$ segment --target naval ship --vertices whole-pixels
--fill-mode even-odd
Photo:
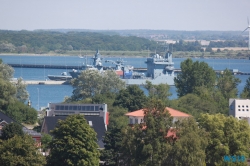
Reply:
[[[133,72],[132,77],[133,78],[122,78],[123,82],[124,80],[127,85],[145,85],[146,83],[146,81],[150,81],[153,85],[163,84],[167,84],[171,86],[174,85],[174,78],[176,77],[174,73],[174,63],[172,60],[172,54],[171,52],[167,52],[163,57],[158,54],[156,54],[151,57],[147,58],[146,62],[145,62],[147,65],[147,70],[146,74]]]

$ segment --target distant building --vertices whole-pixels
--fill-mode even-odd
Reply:
[[[239,119],[244,120],[246,120],[250,125],[250,99],[231,99],[233,98],[229,99],[229,115],[230,115]]]
[[[61,120],[65,120],[68,115],[79,114],[83,114],[88,124],[94,129],[97,134],[97,136],[99,148],[104,148],[103,137],[104,136],[107,129],[107,127],[109,119],[109,114],[107,110],[107,104],[81,104],[61,103],[49,103],[49,106],[45,117],[42,126],[41,132],[43,133],[52,134],[49,132],[55,128],[59,119]]]

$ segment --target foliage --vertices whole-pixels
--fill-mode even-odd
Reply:
[[[206,159],[205,149],[207,145],[207,133],[202,129],[200,129],[194,118],[189,117],[191,118],[183,119],[182,121],[178,121],[175,126],[175,130],[177,139],[173,144],[171,153],[170,154],[169,160],[167,160],[167,165],[173,165],[177,166],[188,165],[198,165],[200,166],[205,165],[205,157]]]
[[[223,161],[223,157],[227,155],[230,156],[244,156],[247,158],[249,157],[250,137],[250,128],[247,122],[243,120],[239,120],[231,116],[227,118],[225,115],[219,114],[212,115],[206,114],[202,114],[198,121],[199,121],[199,126],[207,132],[209,133],[208,137],[208,144],[206,148],[206,163],[212,165],[224,165],[228,164]]]
[[[169,92],[170,88],[171,87],[167,84],[165,84],[153,85],[151,82],[147,81],[146,80],[146,85],[143,86],[147,89],[148,93],[148,97],[150,98],[154,98],[159,99],[166,105],[169,105],[169,98],[172,94]]]
[[[147,102],[147,98],[144,93],[140,88],[138,85],[130,85],[125,89],[121,90],[117,95],[113,105],[128,109],[129,112],[134,111],[140,109],[142,109],[146,103]]]
[[[27,99],[28,99],[29,95],[28,91],[26,90],[26,86],[23,82],[22,78],[19,78],[16,83],[15,85],[17,90],[16,97],[19,101],[24,103]]]
[[[209,89],[214,87],[215,82],[216,78],[216,75],[214,71],[211,67],[209,67],[207,63],[198,61],[194,62],[190,59],[184,60],[186,61],[181,62],[181,68],[182,72],[178,74],[176,78],[174,79],[175,85],[177,89],[177,93],[179,97],[183,96],[189,93],[193,93],[195,92],[195,88],[202,86]]]
[[[144,111],[145,111],[144,123],[140,124],[136,124],[132,127],[128,126],[124,131],[123,136],[122,148],[120,161],[124,164],[131,165],[165,165],[164,163],[166,160],[171,149],[171,147],[168,142],[168,138],[166,138],[167,133],[169,130],[172,123],[172,119],[167,111],[165,111],[165,106],[158,100],[153,99],[149,102]]]
[[[41,141],[42,147],[44,150],[47,150],[51,141],[52,141],[52,136],[48,134],[44,133],[42,133]]]
[[[6,107],[10,104],[14,102],[15,97],[14,97],[16,93],[16,89],[14,85],[13,85],[3,77],[3,73],[0,72],[0,109],[6,109]]]
[[[6,140],[12,138],[17,135],[19,136],[23,136],[24,134],[23,129],[22,131],[22,126],[19,124],[15,123],[11,123],[6,125],[2,128],[1,134],[1,138],[2,140]]]
[[[42,166],[46,164],[45,157],[38,151],[38,147],[36,146],[34,141],[31,136],[28,135],[20,136],[17,135],[7,140],[0,140],[0,165],[3,166],[12,166],[16,165],[21,166]]]
[[[0,31],[0,52],[7,52],[30,53],[47,53],[50,51],[54,51],[59,53],[63,53],[68,50],[78,50],[82,49],[87,50],[94,50],[97,48],[105,50],[109,50],[138,51],[145,50],[149,48],[153,50],[156,46],[157,42],[143,38],[132,36],[127,37],[116,35],[105,35],[100,33],[90,32],[76,32],[78,31],[64,33],[60,32],[50,31]]]
[[[10,79],[13,78],[14,73],[14,69],[10,66],[6,64],[3,63],[2,59],[0,59],[0,73],[2,73],[2,76],[1,76],[4,80],[8,81],[12,80]]]
[[[242,97],[240,98],[248,98],[249,100],[250,96],[250,76],[246,81],[246,83],[242,92],[240,96]]]
[[[232,76],[232,72],[227,69],[222,72],[224,73],[219,74],[218,78],[217,79],[217,87],[221,92],[225,99],[229,100],[229,98],[233,98],[237,97],[238,90],[237,89],[238,84],[241,82],[239,78],[236,78],[233,74]]]
[[[117,92],[125,87],[125,83],[112,71],[105,71],[105,73],[99,73],[98,71],[92,70],[85,70],[76,78],[72,80],[73,91],[73,95],[71,96],[71,100],[74,101],[78,101],[83,99],[90,98],[98,94],[101,94],[109,92]]]
[[[83,165],[90,166],[99,165],[99,154],[97,141],[96,134],[93,128],[90,127],[86,121],[83,115],[70,115],[64,121],[60,120],[57,127],[52,131],[54,138],[51,143],[49,147],[51,150],[48,159],[48,165],[56,165],[59,163],[62,165]]]
[[[106,131],[105,136],[103,140],[105,149],[101,151],[101,155],[100,159],[103,161],[105,161],[105,163],[109,165],[114,166],[119,164],[119,155],[121,148],[122,138],[123,140],[122,133],[122,128],[112,125],[111,127],[109,124],[107,132]]]
[[[37,121],[37,111],[33,108],[30,107],[19,101],[16,101],[12,104],[10,104],[8,105],[6,110],[3,110],[3,112],[7,114],[10,117],[16,121],[21,123],[32,124],[36,123]]]

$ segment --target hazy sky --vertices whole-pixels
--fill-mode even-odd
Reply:
[[[196,30],[217,30],[228,31],[226,30],[240,31],[244,30],[248,25],[247,21],[247,17],[250,17],[250,0],[0,0],[0,30],[24,30],[47,29],[84,29],[107,30],[134,29],[140,29],[185,30],[189,31]]]

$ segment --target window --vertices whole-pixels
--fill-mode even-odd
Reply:
[[[72,110],[72,106],[69,106],[69,110]]]
[[[85,106],[82,106],[82,110],[84,111],[85,110]]]
[[[64,110],[64,106],[60,106],[60,110]]]
[[[246,111],[249,111],[249,109],[246,109]]]
[[[91,108],[91,111],[94,111],[94,106],[89,107]]]
[[[65,110],[68,110],[68,106],[65,106]]]
[[[77,106],[73,106],[73,110],[77,110]]]
[[[238,108],[240,108],[240,105],[238,105]]]
[[[239,108],[238,111],[241,111]]]
[[[95,111],[99,111],[99,106],[95,106]]]
[[[244,111],[244,109],[241,110]]]
[[[241,106],[244,108],[244,105]]]
[[[248,108],[248,105],[245,106]]]
[[[78,106],[78,110],[81,110],[81,106]]]
[[[138,119],[136,117],[135,122],[135,124],[138,124]]]
[[[60,107],[57,105],[56,104],[56,109],[54,110],[59,110]]]
[[[133,119],[131,118],[129,118],[129,124],[133,124]]]

